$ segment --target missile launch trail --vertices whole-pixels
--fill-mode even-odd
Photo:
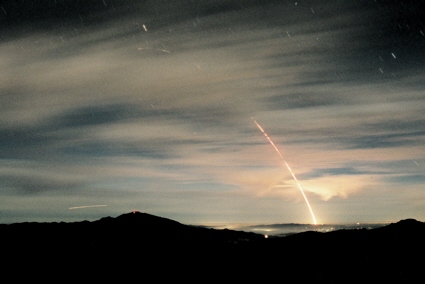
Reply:
[[[78,209],[89,208],[100,207],[104,207],[108,205],[89,205],[85,206],[81,206],[71,207],[67,209],[73,210]]]
[[[315,216],[308,200],[301,185],[290,167],[279,150],[271,139],[264,130],[253,117],[251,117],[256,125],[264,135],[275,150],[282,159],[284,163],[288,169],[296,183],[298,187],[301,192],[304,199],[307,205],[313,220],[313,222],[316,226],[317,222]]]

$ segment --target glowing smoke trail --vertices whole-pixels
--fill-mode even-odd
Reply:
[[[108,205],[88,205],[86,206],[80,206],[67,208],[71,210],[80,209],[87,208],[100,207],[104,207]]]
[[[301,185],[295,175],[291,169],[289,165],[285,160],[279,150],[276,146],[271,139],[264,130],[253,117],[251,117],[256,125],[268,140],[278,154],[282,159],[292,176],[301,192],[307,205],[312,217],[314,223],[316,226],[317,222],[315,216],[307,198]]]

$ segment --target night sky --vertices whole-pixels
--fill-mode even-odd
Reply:
[[[425,219],[425,1],[361,0],[257,1],[253,0],[215,1],[57,0],[35,1],[0,1],[0,223],[36,221],[67,221],[94,220],[107,216],[115,216],[136,210],[190,224],[261,223],[312,223],[312,217],[302,193],[302,188],[319,223],[390,222],[406,218]],[[262,127],[278,151],[256,125],[255,121]]]

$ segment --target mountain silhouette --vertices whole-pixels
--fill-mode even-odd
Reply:
[[[4,268],[18,264],[19,269],[37,274],[41,271],[59,271],[70,277],[91,277],[95,279],[110,280],[109,276],[149,278],[158,277],[164,281],[177,280],[206,281],[252,281],[256,279],[297,279],[301,282],[310,281],[317,283],[345,283],[349,282],[374,283],[406,283],[422,276],[423,264],[422,258],[425,252],[425,223],[412,219],[407,219],[374,229],[344,229],[324,233],[312,231],[303,232],[281,237],[264,238],[264,236],[256,233],[224,229],[216,229],[182,224],[173,220],[135,211],[114,217],[106,217],[95,221],[39,223],[34,222],[7,224],[0,224],[0,241],[3,246],[1,259],[6,260]]]

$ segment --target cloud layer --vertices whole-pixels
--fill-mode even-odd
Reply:
[[[423,203],[424,137],[423,61],[425,42],[423,18],[419,17],[425,6],[418,1],[223,1],[106,1],[45,1],[41,4],[7,1],[3,6],[0,57],[1,122],[0,127],[0,198],[11,202],[0,202],[0,222],[23,221],[38,219],[61,220],[102,217],[137,209],[188,223],[219,222],[311,222],[310,217],[298,188],[282,161],[250,118],[254,116],[280,150],[302,185],[320,222],[384,221],[408,217],[424,219]],[[108,204],[104,207],[76,210],[67,209],[92,204]]]

